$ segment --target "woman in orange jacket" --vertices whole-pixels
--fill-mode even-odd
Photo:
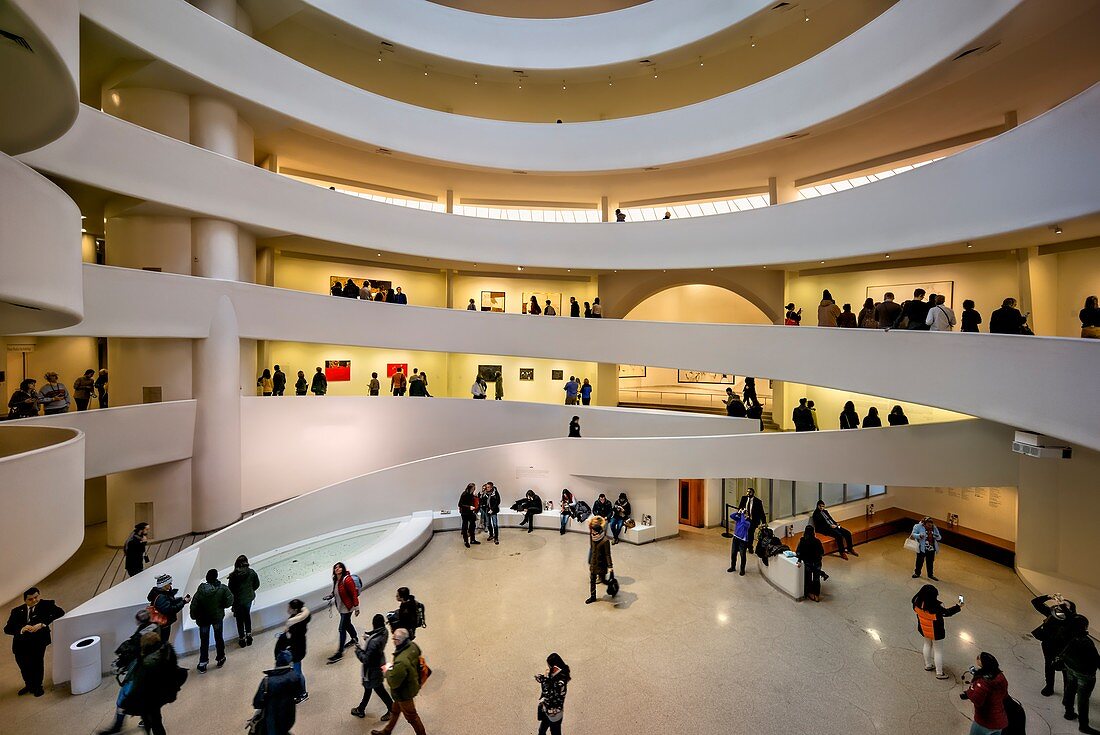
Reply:
[[[913,609],[917,617],[917,630],[924,638],[923,651],[926,672],[935,670],[937,680],[950,678],[943,671],[942,641],[945,637],[944,619],[959,613],[964,602],[961,596],[957,605],[946,609],[938,597],[938,590],[934,585],[926,584],[920,588],[912,600]]]

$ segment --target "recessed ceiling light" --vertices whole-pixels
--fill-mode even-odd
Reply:
[[[561,88],[563,91],[566,90],[566,85],[565,80],[562,80],[562,86]]]
[[[517,266],[517,271],[522,271],[523,269],[523,267],[521,266]]]
[[[382,254],[380,253],[376,253],[377,257],[382,257]]]
[[[810,20],[808,16],[808,11],[804,10],[804,22],[807,22],[807,24]]]
[[[756,45],[754,37],[755,36],[750,36],[750,47],[755,49]]]
[[[608,85],[609,87],[613,86],[612,79],[609,75],[608,80]]]
[[[765,265],[761,267],[763,267],[763,269],[767,269],[767,266]]]
[[[478,75],[475,74],[474,77],[474,86],[478,86],[479,82],[478,79]]]
[[[885,257],[886,258],[888,259],[892,257],[891,256],[890,254],[886,254]]]
[[[711,272],[715,272],[713,271],[716,269],[712,268],[710,270]]]
[[[423,75],[427,77],[429,74],[428,67],[425,67],[423,74]]]
[[[701,56],[700,55],[698,62],[699,60],[699,66],[702,67],[704,66],[704,63]]]
[[[81,228],[81,232],[86,234],[87,232],[88,231],[84,228]]]
[[[1053,228],[1054,233],[1058,235],[1062,234],[1063,231],[1060,225],[1055,225]]]
[[[825,261],[820,261],[820,264],[825,264]]]
[[[966,247],[968,248],[972,248],[973,246],[970,242],[966,243]]]

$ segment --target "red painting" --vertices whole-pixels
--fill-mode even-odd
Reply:
[[[387,364],[386,375],[387,378],[392,378],[399,368],[406,377],[409,375],[408,363],[403,363],[401,364]]]
[[[325,377],[330,382],[346,382],[351,380],[351,360],[326,360],[324,370]]]

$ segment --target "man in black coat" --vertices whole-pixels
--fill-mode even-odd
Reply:
[[[49,625],[64,615],[64,611],[56,605],[53,600],[42,599],[39,588],[33,587],[23,593],[24,604],[13,609],[4,628],[4,633],[13,636],[12,649],[25,685],[18,693],[19,695],[32,694],[37,697],[43,696],[44,658],[46,649],[52,641]]]
[[[755,494],[755,489],[750,487],[747,490],[745,495],[739,500],[738,509],[744,511],[750,520],[749,546],[750,550],[753,546],[757,529],[760,525],[766,522],[766,513],[762,501]]]
[[[286,374],[281,370],[280,365],[275,365],[272,378],[273,384],[272,396],[283,396],[285,392],[286,382]]]
[[[1045,618],[1042,624],[1032,631],[1033,637],[1041,642],[1041,646],[1044,657],[1044,667],[1045,685],[1041,692],[1042,696],[1051,696],[1054,692],[1055,659],[1065,648],[1071,636],[1072,621],[1076,616],[1076,604],[1056,594],[1035,597],[1032,601],[1033,608]]]
[[[811,517],[811,524],[816,532],[833,537],[837,546],[838,553],[842,559],[847,559],[847,555],[860,556],[854,549],[852,533],[835,521],[827,509],[824,501],[819,500]]]
[[[598,498],[594,503],[592,507],[592,514],[595,515],[600,516],[606,519],[610,519],[613,512],[613,507],[611,502],[604,493],[600,493]]]
[[[253,707],[263,713],[264,722],[263,733],[289,733],[296,721],[296,705],[305,692],[304,679],[292,666],[292,655],[290,651],[283,649],[276,654],[276,668],[263,671],[265,675],[253,698]]]
[[[363,647],[356,647],[356,654],[362,664],[362,682],[364,694],[359,706],[351,710],[352,715],[361,718],[365,718],[365,709],[373,693],[377,694],[386,708],[386,713],[381,717],[381,721],[388,721],[394,703],[384,686],[382,667],[386,662],[385,647],[389,639],[384,616],[380,614],[375,614],[372,621],[373,629],[366,637],[366,641]]]
[[[147,547],[148,528],[149,524],[144,521],[135,525],[133,531],[125,543],[123,549],[125,566],[128,576],[132,577],[143,571],[145,563],[149,561],[146,551]]]
[[[808,407],[806,398],[801,398],[799,402],[799,406],[792,410],[792,420],[795,427],[795,431],[814,431],[814,424],[813,415]]]

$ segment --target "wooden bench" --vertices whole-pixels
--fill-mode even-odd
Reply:
[[[1015,543],[977,530],[961,526],[949,526],[946,520],[935,518],[935,523],[940,532],[944,544],[1010,567],[1014,566],[1015,552]],[[889,508],[875,513],[872,517],[860,516],[841,521],[841,525],[852,534],[853,544],[857,545],[898,533],[910,533],[914,525],[925,517],[910,511],[899,508]],[[794,535],[782,539],[790,548],[795,549],[804,529],[804,523],[795,522]],[[814,532],[822,543],[826,554],[837,553],[836,543],[833,537]]]

